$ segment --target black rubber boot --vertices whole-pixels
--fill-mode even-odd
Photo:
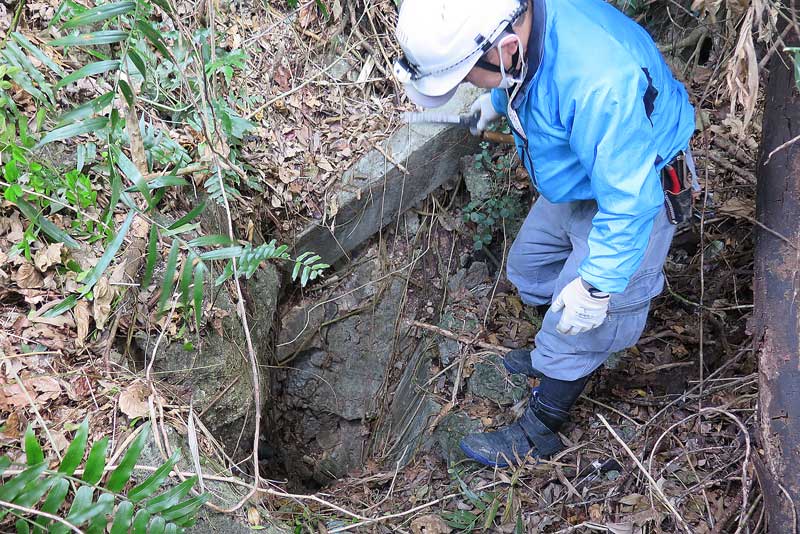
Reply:
[[[466,456],[484,465],[492,467],[507,467],[511,465],[521,465],[529,457],[546,457],[564,449],[559,437],[538,418],[529,404],[528,408],[517,421],[508,426],[496,431],[471,434],[461,440],[460,446]]]
[[[541,378],[545,375],[533,368],[531,356],[531,349],[524,348],[526,349],[515,349],[506,354],[503,360],[504,367],[511,374],[522,374],[530,377]]]
[[[520,465],[527,457],[542,458],[548,457],[563,449],[563,445],[556,433],[568,420],[568,411],[579,397],[590,377],[586,376],[575,381],[563,381],[543,376],[540,385],[533,391],[526,410],[520,418],[510,425],[495,431],[470,434],[461,440],[460,447],[468,457],[484,465],[492,467],[506,467],[510,465]]]

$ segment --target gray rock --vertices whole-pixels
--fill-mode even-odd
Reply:
[[[290,310],[281,320],[281,325],[276,352],[278,361],[282,362],[293,356],[296,352],[315,347],[309,343],[317,333],[325,317],[325,306],[298,306]]]
[[[442,418],[431,437],[431,442],[435,449],[445,460],[449,465],[463,460],[465,457],[459,446],[460,440],[468,434],[482,431],[483,427],[480,421],[472,418],[462,412],[453,412]]]
[[[395,323],[405,285],[401,280],[395,280],[383,293],[369,313],[353,315],[333,323],[324,329],[324,347],[300,353],[287,370],[281,384],[280,419],[277,423],[307,450],[307,459],[298,459],[297,451],[287,453],[285,460],[289,471],[325,484],[361,465],[369,431],[367,421],[375,414],[380,402],[378,394],[382,389],[392,354],[395,333],[402,338],[407,329],[396,332]]]
[[[524,398],[527,393],[528,386],[526,378],[520,375],[509,375],[505,370],[500,357],[491,355],[482,362],[475,365],[472,373],[468,381],[468,391],[474,395],[493,401],[500,405],[512,405]]]
[[[155,377],[168,383],[184,395],[186,404],[191,400],[197,413],[203,413],[202,420],[211,433],[221,441],[229,455],[235,459],[240,459],[248,454],[254,429],[253,382],[250,363],[247,357],[244,333],[233,303],[224,290],[216,297],[215,306],[227,314],[222,320],[222,336],[211,327],[203,329],[201,342],[188,351],[181,341],[163,342],[156,355],[153,367]],[[280,289],[280,280],[276,267],[268,264],[246,283],[252,310],[247,310],[251,334],[261,372],[260,390],[263,404],[268,400],[269,366],[273,360],[274,345],[272,340],[277,300]],[[138,345],[150,359],[158,334],[141,331],[135,335]]]
[[[465,186],[469,192],[471,200],[477,202],[482,202],[492,197],[493,181],[489,173],[477,159],[475,155],[468,155],[461,158],[459,163],[461,172],[464,179]]]

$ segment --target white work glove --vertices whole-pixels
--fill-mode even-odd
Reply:
[[[584,281],[579,276],[564,287],[552,304],[552,311],[557,312],[563,310],[562,316],[556,328],[561,334],[574,335],[590,330],[599,326],[605,321],[609,304],[609,295],[593,289],[591,293]]]
[[[500,115],[495,109],[492,103],[491,97],[491,93],[485,93],[474,101],[470,109],[470,115],[479,114],[478,120],[476,126],[470,128],[471,133],[474,135],[479,135],[487,128],[490,123],[498,119]]]

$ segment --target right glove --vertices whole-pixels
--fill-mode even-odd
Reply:
[[[470,115],[474,115],[478,114],[478,120],[476,125],[470,128],[471,133],[474,135],[478,135],[482,133],[490,123],[496,120],[501,116],[495,109],[491,99],[491,93],[489,92],[483,94],[475,100],[470,109]]]
[[[551,308],[555,312],[564,311],[556,327],[557,332],[567,335],[575,335],[598,327],[606,320],[610,297],[608,293],[599,292],[584,282],[581,278],[577,277],[573,281],[566,285],[553,302]]]

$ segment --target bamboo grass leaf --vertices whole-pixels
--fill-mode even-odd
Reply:
[[[105,127],[108,123],[108,118],[104,117],[95,117],[57,128],[47,133],[39,142],[37,146],[38,147],[51,142],[58,141],[88,133],[95,132]]]
[[[127,39],[129,35],[127,31],[119,30],[103,30],[81,34],[74,34],[50,41],[47,45],[54,46],[85,46],[103,44],[109,44],[123,41]]]
[[[89,273],[84,280],[84,285],[79,296],[83,297],[92,289],[111,263],[122,244],[136,214],[135,212],[130,211],[113,240],[107,247],[97,264]]]
[[[70,19],[63,24],[62,28],[68,29],[103,21],[113,17],[125,14],[134,10],[136,5],[135,2],[120,2],[118,3],[104,4],[88,10]]]
[[[118,69],[120,65],[120,60],[106,60],[104,61],[99,61],[85,65],[62,79],[56,84],[56,88],[60,89],[80,79]]]

